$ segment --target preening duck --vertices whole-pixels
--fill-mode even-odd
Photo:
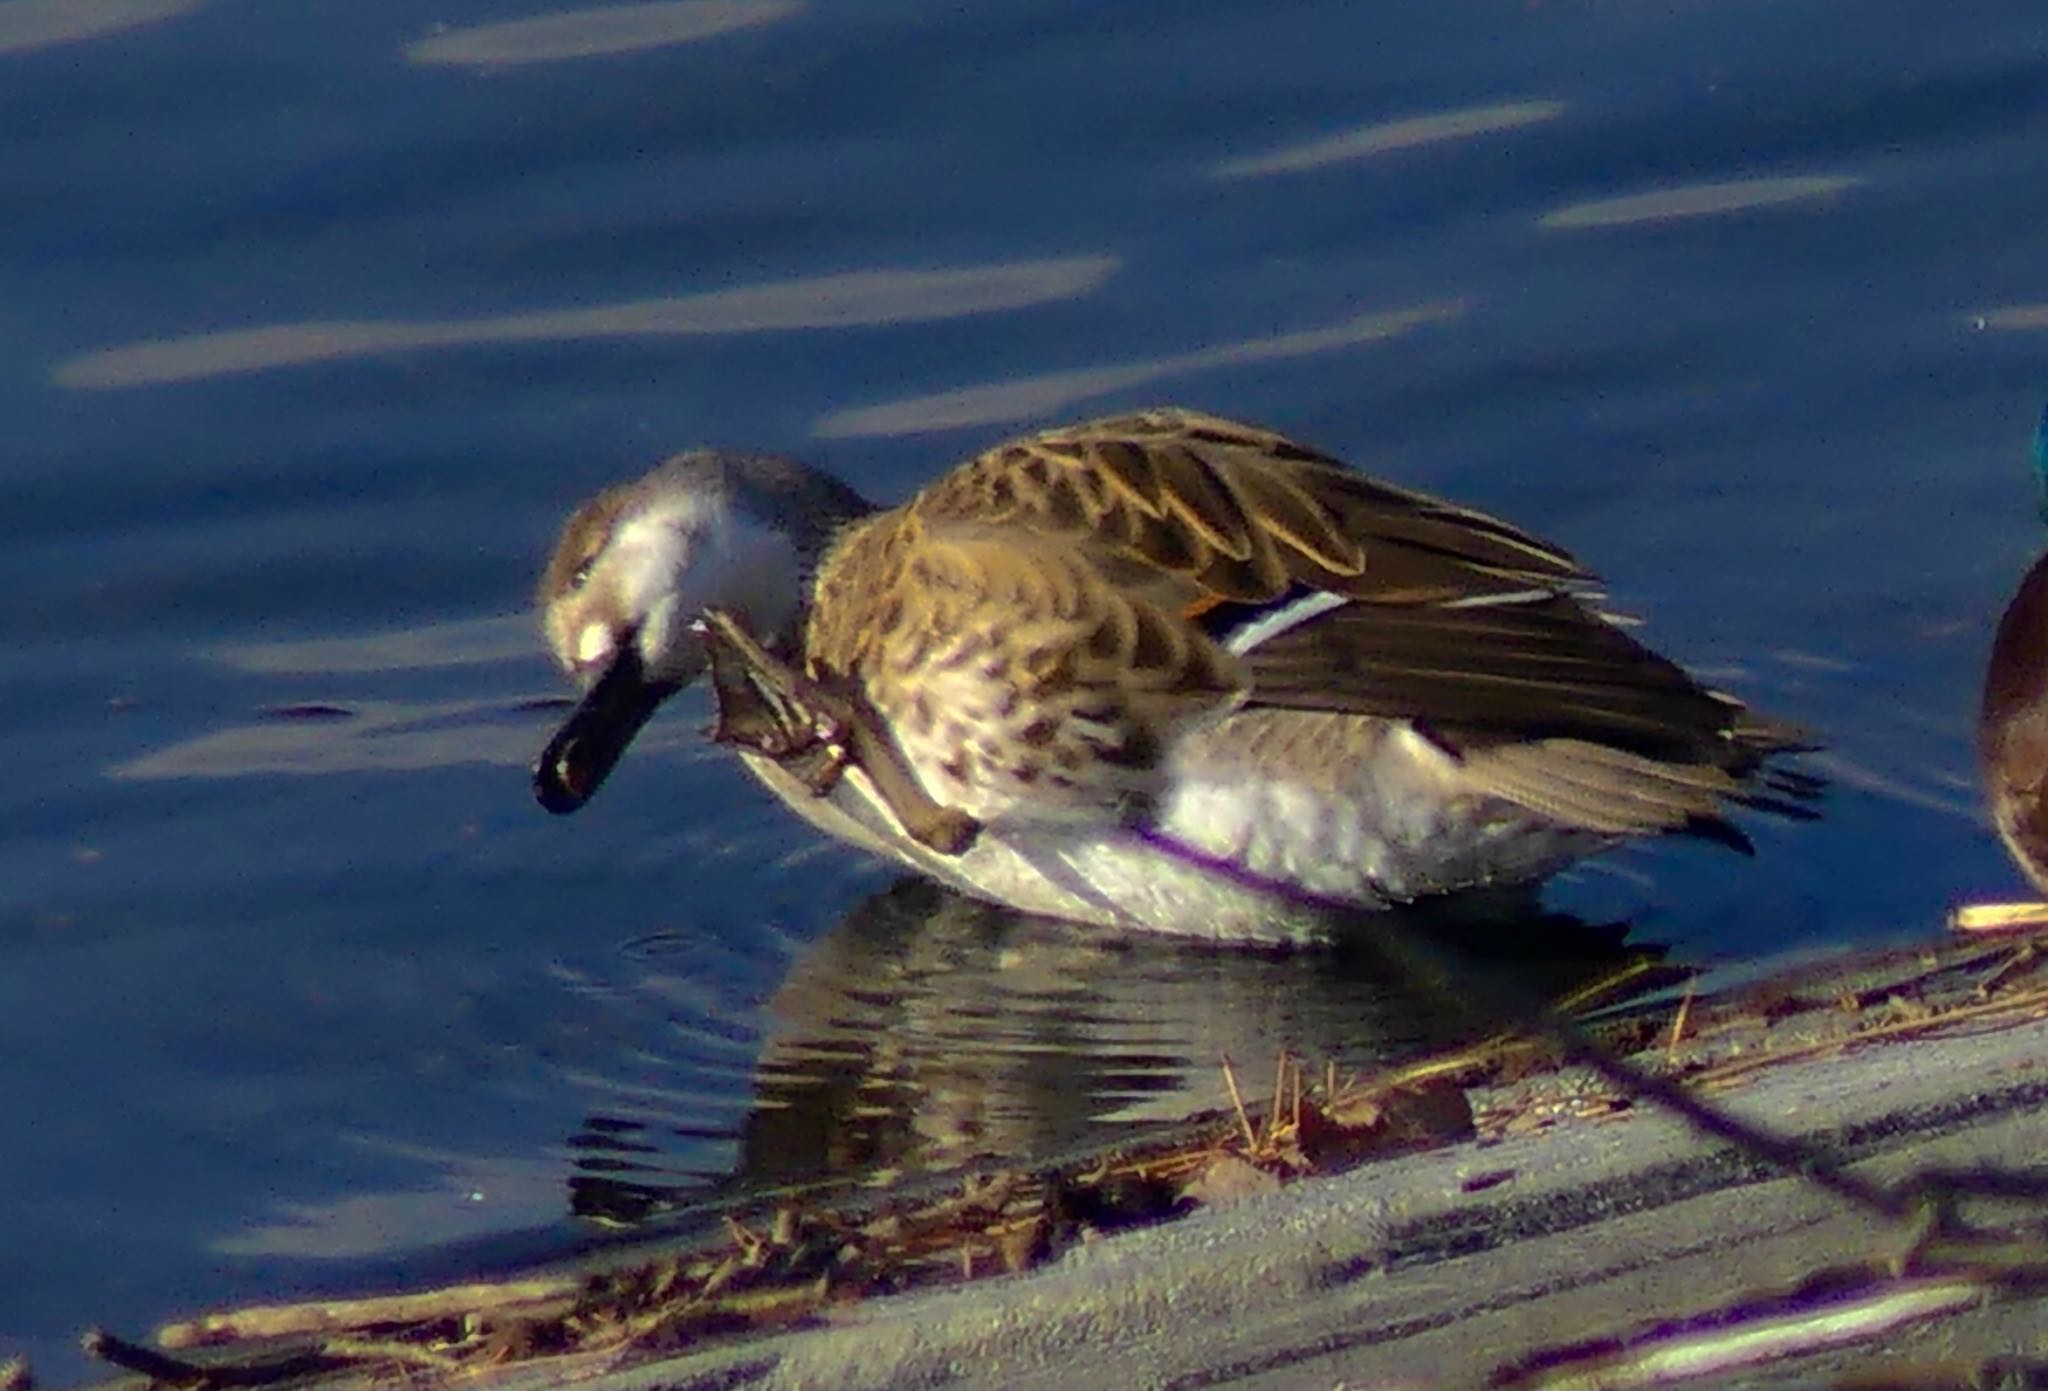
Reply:
[[[721,703],[720,735],[777,795],[819,827],[981,898],[1067,919],[1223,939],[1286,940],[1315,930],[1311,901],[1372,910],[1471,888],[1527,883],[1629,837],[1676,831],[1746,844],[1724,813],[1741,802],[1802,815],[1806,781],[1771,765],[1803,736],[1702,685],[1599,613],[1590,576],[1568,552],[1481,512],[1372,479],[1278,433],[1187,410],[1159,409],[1050,430],[996,445],[892,508],[877,507],[829,475],[781,457],[694,450],[599,495],[570,517],[537,596],[548,646],[585,693],[535,770],[538,797],[558,813],[582,806],[659,703],[712,668]]]

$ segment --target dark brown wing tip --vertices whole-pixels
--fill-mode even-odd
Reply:
[[[1797,723],[1759,714],[1745,707],[1740,707],[1734,716],[1729,728],[1729,736],[1738,746],[1752,751],[1759,757],[1785,753],[1815,752],[1825,746],[1810,729]],[[1719,697],[1732,702],[1733,697]]]
[[[1728,800],[1746,809],[1791,820],[1811,821],[1820,819],[1819,803],[1829,783],[1825,776],[1810,769],[1780,761],[1787,757],[1817,751],[1824,747],[1811,731],[1795,723],[1759,716],[1744,708],[1738,714],[1728,734],[1738,753],[1730,771],[1744,783]]]
[[[1715,843],[1749,857],[1754,857],[1756,853],[1754,844],[1746,834],[1733,824],[1722,817],[1711,815],[1699,815],[1688,818],[1678,829],[1679,834]]]

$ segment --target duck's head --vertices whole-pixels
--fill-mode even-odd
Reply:
[[[675,456],[637,480],[612,487],[584,504],[567,520],[536,594],[544,636],[557,662],[584,694],[544,751],[534,772],[535,794],[548,811],[575,811],[595,793],[634,737],[661,702],[699,677],[708,661],[700,617],[707,609],[723,609],[767,643],[787,641],[799,626],[808,579],[832,531],[869,505],[839,482],[785,458],[699,450]]]

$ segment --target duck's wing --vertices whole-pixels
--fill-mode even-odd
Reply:
[[[819,580],[808,649],[823,670],[856,674],[938,799],[984,817],[1055,804],[1092,811],[1142,794],[1164,731],[1183,719],[1241,703],[1408,719],[1458,754],[1547,739],[1614,747],[1640,759],[1706,764],[1723,790],[1739,759],[1723,756],[1744,713],[1592,612],[1581,599],[1593,579],[1567,552],[1485,514],[1374,481],[1278,434],[1190,412],[1166,409],[1101,420],[1010,441],[960,466],[896,511],[860,525],[828,560]]]
[[[1435,610],[1355,604],[1337,608],[1263,642],[1245,656],[1256,703],[1404,718],[1440,747],[1458,755],[1470,784],[1541,812],[1560,822],[1614,834],[1683,829],[1745,849],[1748,842],[1718,814],[1728,800],[1798,818],[1810,818],[1819,783],[1782,768],[1757,775],[1771,754],[1812,746],[1804,730],[1756,715],[1734,698],[1702,686],[1687,673],[1564,595],[1532,601]]]
[[[1463,750],[1510,740],[1575,739],[1622,748],[1656,759],[1737,764],[1742,751],[1728,740],[1744,712],[1740,702],[1703,687],[1686,672],[1567,595],[1550,595],[1493,604],[1397,606],[1356,603],[1329,610],[1258,643],[1245,654],[1256,703],[1295,708],[1336,710],[1414,720],[1441,743]]]
[[[1381,483],[1274,432],[1182,410],[1160,410],[1096,421],[1008,442],[962,466],[920,495],[912,509],[933,524],[975,522],[1057,539],[1086,553],[1109,581],[1155,596],[1240,658],[1250,704],[1406,718],[1461,745],[1562,737],[1613,745],[1654,758],[1734,763],[1746,754],[1728,739],[1744,713],[1740,703],[1707,689],[1588,606],[1593,577],[1566,551],[1484,513]]]
[[[1423,604],[1530,589],[1584,586],[1592,579],[1567,552],[1483,513],[1382,483],[1274,432],[1190,411],[1166,409],[1102,419],[1005,442],[962,465],[922,491],[907,509],[930,526],[969,523],[1049,537],[1083,548],[1125,582],[1175,580],[1193,605],[1268,604],[1303,586],[1376,603]]]

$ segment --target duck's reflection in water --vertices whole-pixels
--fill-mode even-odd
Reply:
[[[1395,980],[1367,944],[1313,951],[1204,950],[1026,917],[948,893],[925,881],[905,881],[863,903],[799,961],[773,999],[733,1170],[710,1186],[663,1162],[679,1146],[710,1138],[680,1115],[670,1125],[592,1115],[578,1138],[572,1204],[579,1216],[629,1223],[671,1208],[842,1185],[878,1186],[975,1162],[1015,1163],[1053,1157],[1229,1104],[1226,1058],[1248,1094],[1262,1093],[1281,1052],[1351,1071],[1383,1066],[1487,1032],[1425,983]],[[1483,926],[1430,923],[1475,969],[1502,971],[1555,996],[1657,952],[1623,944],[1623,931],[1533,909]]]

